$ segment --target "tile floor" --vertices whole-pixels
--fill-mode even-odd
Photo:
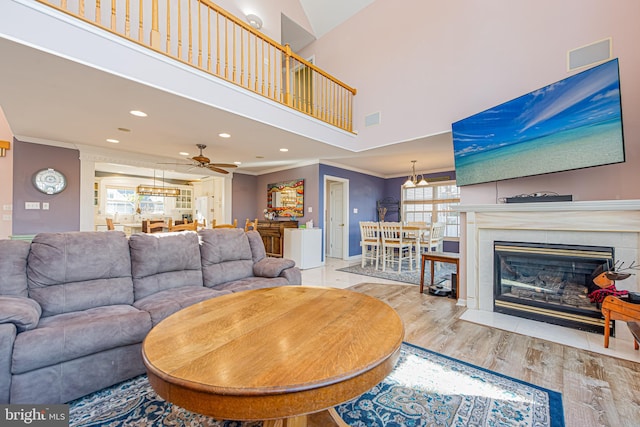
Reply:
[[[608,350],[604,348],[602,335],[520,318],[503,314],[476,310],[468,310],[460,316],[462,320],[480,324],[567,345],[602,354],[633,361],[640,362],[640,351],[634,350],[632,338],[624,322],[617,322],[616,329],[617,338],[611,338]],[[407,285],[405,283],[337,271],[337,269],[357,263],[357,261],[345,261],[333,258],[326,258],[324,266],[311,269],[302,270],[302,284],[309,286],[325,286],[339,288],[346,288],[359,283],[380,283],[392,285]]]

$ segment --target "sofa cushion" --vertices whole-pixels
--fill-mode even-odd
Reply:
[[[280,258],[265,258],[255,263],[253,267],[253,271],[255,276],[270,278],[274,278],[280,276],[283,270],[294,267],[295,263],[293,260]]]
[[[131,271],[133,278],[135,300],[139,300],[155,293],[169,289],[190,286],[203,287],[199,240],[197,232],[185,231],[170,233],[138,233],[131,236],[129,242],[131,257]]]
[[[253,276],[253,256],[249,242],[245,232],[241,229],[225,228],[218,229],[207,229],[199,231],[201,242],[201,259],[204,285],[208,287],[216,287],[221,284]]]
[[[111,305],[42,318],[37,328],[17,334],[12,357],[12,373],[17,374],[67,361],[95,353],[118,347],[142,342],[144,338],[151,328],[151,321],[148,313],[129,305]]]
[[[150,314],[153,327],[162,320],[172,314],[182,309],[191,305],[217,296],[226,294],[232,291],[219,291],[204,287],[187,286],[180,288],[174,288],[167,290],[158,292],[138,300],[134,304],[135,307],[148,312]]]
[[[252,256],[254,263],[258,262],[267,257],[266,252],[262,238],[258,231],[251,230],[246,232],[246,236],[249,242],[251,248]]]
[[[19,240],[0,240],[0,295],[28,296],[27,285],[27,259],[30,248],[30,242]]]
[[[124,233],[119,231],[112,232],[87,232],[41,233],[34,237],[28,257],[27,272],[29,296],[37,301],[42,308],[43,317],[108,305],[133,304],[133,284],[131,278],[131,268],[128,241]]]
[[[0,296],[0,323],[14,323],[19,332],[35,328],[40,320],[41,308],[35,300],[26,297],[14,296]]]

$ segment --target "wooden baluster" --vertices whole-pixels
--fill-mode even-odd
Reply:
[[[170,42],[171,38],[171,25],[170,20],[171,22],[170,15],[171,17],[170,4],[170,0],[167,0],[166,8],[167,12],[166,11],[167,16],[166,23],[166,46],[165,50],[167,54],[171,54],[171,46]]]
[[[284,103],[287,105],[292,106],[291,91],[290,67],[291,49],[287,43],[285,46],[285,76],[285,86]]]
[[[67,10],[67,2],[66,0],[62,0],[60,6],[63,10]]]
[[[125,11],[125,37],[130,38],[130,0],[126,0]]]
[[[182,60],[182,28],[181,7],[181,0],[178,0],[177,22],[178,31],[177,50],[177,54],[178,58]]]
[[[236,50],[236,24],[232,23],[233,34],[232,39],[232,80],[233,82],[237,82],[236,77],[237,79],[237,70],[236,57],[237,59]]]
[[[159,19],[158,14],[158,0],[152,0],[152,27],[150,35],[150,45],[152,48],[159,49],[160,47]]]
[[[228,79],[229,70],[228,67],[228,20],[225,16],[224,21],[225,25],[224,26],[225,41],[224,42],[224,79]]]
[[[101,7],[100,0],[96,0],[95,13],[95,17],[94,21],[99,25],[101,24]]]
[[[240,30],[240,85],[244,87],[245,85],[245,71],[244,60],[245,50],[244,35],[246,31],[243,27]]]
[[[139,27],[138,38],[139,42],[143,43],[144,41],[143,28],[143,0],[139,0]]]
[[[212,70],[212,65],[211,42],[211,10],[207,8],[207,69],[210,73]]]
[[[262,70],[261,77],[261,94],[265,96],[265,60],[264,62],[265,56],[265,50],[264,52],[265,42],[261,40],[261,66]]]
[[[219,14],[216,10],[216,75],[220,76],[220,40],[219,21]]]
[[[271,75],[272,69],[275,65],[275,63],[271,63],[270,61],[271,57],[272,45],[270,44],[266,47],[268,48],[267,57],[267,61],[268,65],[267,68],[268,72],[267,81],[268,86],[267,87],[267,97],[272,98],[273,100],[272,93],[272,79]]]
[[[258,44],[258,36],[254,34],[254,41],[255,63],[255,74],[254,85],[253,90],[257,92],[258,90],[258,81],[259,75],[258,77],[259,69],[259,65]]]
[[[111,0],[111,29],[114,31],[116,31],[116,0]]]
[[[191,6],[192,0],[188,0],[188,61],[191,65],[193,60],[192,39],[192,17]]]
[[[198,19],[197,32],[198,30],[198,58],[197,63],[200,68],[202,67],[202,40],[201,19],[201,12],[202,6],[199,0],[197,3],[198,11],[197,15]]]
[[[85,7],[84,0],[80,0],[79,5],[79,15],[84,18],[85,16]]]

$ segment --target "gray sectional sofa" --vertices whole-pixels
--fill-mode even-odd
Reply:
[[[141,343],[151,328],[172,313],[197,302],[228,293],[257,288],[301,284],[301,273],[292,260],[267,257],[260,235],[254,231],[245,232],[240,229],[210,229],[201,231],[159,234],[134,234],[129,239],[120,231],[97,232],[40,233],[31,242],[0,240],[0,403],[64,403],[145,372],[141,354]]]

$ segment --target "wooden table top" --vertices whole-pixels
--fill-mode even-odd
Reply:
[[[187,409],[222,419],[257,420],[281,418],[320,411],[359,396],[381,381],[394,367],[404,335],[404,328],[400,317],[390,306],[375,298],[352,291],[330,288],[295,286],[281,287],[246,291],[217,297],[188,307],[168,317],[150,331],[143,343],[143,357],[152,386],[163,398]]]

